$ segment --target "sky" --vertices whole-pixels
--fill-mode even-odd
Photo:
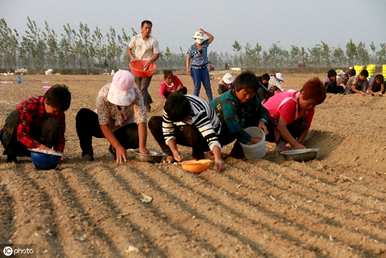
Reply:
[[[104,32],[111,26],[117,29],[124,28],[129,30],[132,26],[139,32],[140,22],[144,19],[150,19],[153,23],[153,35],[159,42],[162,51],[168,46],[175,52],[181,47],[186,50],[193,43],[192,36],[195,30],[201,27],[210,32],[216,37],[212,46],[213,50],[231,52],[233,43],[236,39],[244,46],[248,41],[252,46],[258,41],[265,49],[275,43],[282,47],[287,48],[292,45],[311,47],[322,40],[335,47],[345,47],[345,43],[351,38],[356,42],[363,41],[367,45],[373,41],[379,48],[379,43],[386,42],[386,0],[263,0],[240,0],[232,1],[218,0],[198,1],[170,0],[145,1],[115,0],[106,1],[84,0],[67,0],[63,1],[47,0],[0,0],[0,18],[4,18],[10,27],[22,32],[26,29],[27,15],[43,27],[45,19],[57,32],[62,32],[62,26],[67,23],[77,27],[80,22],[88,24],[90,28],[100,27]]]

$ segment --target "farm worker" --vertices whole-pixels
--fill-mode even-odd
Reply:
[[[214,36],[201,28],[193,34],[194,43],[188,50],[186,56],[186,73],[191,75],[194,83],[194,91],[192,95],[199,96],[201,87],[201,83],[203,84],[209,101],[211,101],[213,98],[210,79],[208,68],[208,46],[214,41]]]
[[[214,155],[215,163],[217,171],[222,171],[224,164],[221,155],[221,145],[219,141],[218,136],[221,128],[221,124],[213,109],[210,108],[209,103],[196,96],[190,95],[186,95],[179,93],[172,93],[166,100],[162,116],[153,116],[149,121],[148,126],[154,137],[161,148],[168,156],[167,161],[173,161],[181,162],[183,158],[178,149],[177,144],[192,147],[192,157],[195,159],[203,159],[205,156],[204,152],[211,150]]]
[[[234,78],[231,73],[225,73],[218,85],[218,94],[220,95],[227,91],[231,89],[233,89],[233,84]]]
[[[233,85],[234,85],[234,89],[229,90],[213,100],[210,104],[215,111],[220,120],[222,125],[219,137],[221,143],[225,145],[237,140],[230,154],[233,158],[244,158],[244,154],[240,144],[240,142],[244,144],[254,144],[260,141],[261,137],[251,137],[244,129],[251,126],[258,127],[266,134],[268,131],[266,126],[268,122],[268,114],[256,94],[258,89],[258,79],[252,72],[243,72],[235,78]]]
[[[17,162],[17,156],[30,156],[30,151],[27,149],[34,149],[49,150],[52,148],[58,152],[63,152],[65,144],[65,116],[64,112],[70,107],[71,99],[71,94],[66,86],[57,84],[49,88],[43,96],[31,97],[21,102],[16,106],[16,110],[11,112],[6,119],[4,127],[0,131],[0,138],[4,148],[4,154],[7,155],[7,162]]]
[[[149,68],[150,64],[154,63],[159,57],[160,53],[158,43],[158,41],[151,36],[152,26],[152,22],[148,20],[141,21],[141,33],[132,37],[129,43],[128,51],[128,55],[131,61],[136,60],[145,60],[146,62],[144,66],[145,70]],[[145,105],[149,112],[151,108],[152,99],[148,91],[152,76],[148,77],[136,77],[135,80],[136,84],[139,88],[143,97]]]
[[[380,96],[384,94],[385,93],[384,78],[382,74],[377,74],[370,82],[369,88],[368,89],[368,93],[372,95],[380,95]]]
[[[268,73],[264,73],[262,76],[258,77],[259,82],[258,86],[257,95],[259,99],[262,103],[265,101],[275,93],[271,90],[269,90],[269,83],[270,77]]]
[[[134,77],[128,70],[118,70],[114,75],[111,83],[108,83],[101,88],[96,99],[96,113],[90,109],[84,108],[80,109],[76,116],[76,129],[80,144],[83,159],[89,161],[94,160],[92,144],[92,137],[102,138],[106,138],[110,145],[109,150],[114,156],[118,164],[127,161],[126,149],[131,148],[139,148],[140,153],[145,154],[149,153],[146,147],[147,130],[146,125],[147,120],[145,107],[139,89],[135,86]]]
[[[175,92],[179,92],[185,94],[187,93],[187,89],[182,83],[179,78],[176,75],[175,76],[171,70],[164,70],[163,73],[164,80],[160,83],[160,96],[166,99],[171,93]]]
[[[277,143],[277,148],[280,152],[285,149],[288,142],[292,148],[298,149],[305,148],[303,144],[309,130],[315,110],[315,106],[323,103],[326,97],[326,90],[319,78],[312,78],[305,83],[300,91],[291,90],[275,94],[262,105],[269,111],[269,122],[268,127],[269,133],[266,139],[269,141]]]
[[[324,84],[326,89],[326,92],[329,93],[335,93],[333,94],[344,93],[345,91],[345,87],[342,86],[337,84],[337,73],[334,69],[330,69],[327,73],[327,78]]]
[[[369,85],[369,83],[367,79],[368,75],[369,75],[367,70],[365,69],[363,69],[359,74],[358,76],[352,76],[348,81],[346,87],[346,93],[357,93],[362,95],[366,95],[367,90]]]

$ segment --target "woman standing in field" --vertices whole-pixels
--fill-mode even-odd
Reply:
[[[213,98],[210,80],[208,68],[208,56],[207,49],[209,45],[213,42],[214,36],[208,32],[200,28],[194,35],[193,38],[196,42],[188,49],[186,57],[186,74],[191,74],[194,84],[194,90],[193,95],[198,96],[200,93],[201,83],[203,84],[209,101],[211,101]]]

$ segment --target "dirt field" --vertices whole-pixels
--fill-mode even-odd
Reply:
[[[26,82],[20,85],[0,83],[0,119],[2,125],[7,113],[13,109],[18,100],[42,93],[42,82],[66,83],[73,93],[73,102],[67,114],[65,161],[58,170],[37,171],[27,159],[16,165],[6,163],[3,155],[0,160],[0,243],[31,246],[38,257],[270,257],[386,257],[386,115],[386,97],[331,96],[317,109],[307,146],[321,148],[319,160],[303,163],[285,161],[277,154],[271,151],[264,160],[255,162],[239,161],[232,159],[226,159],[226,170],[220,175],[211,170],[196,176],[186,173],[177,165],[155,165],[133,161],[117,167],[109,154],[107,141],[100,139],[94,140],[95,162],[84,162],[80,160],[80,150],[75,130],[75,114],[80,107],[95,108],[95,97],[100,87],[112,78],[109,76],[25,76]],[[161,113],[162,104],[158,94],[159,76],[153,78],[151,93],[156,99],[152,115]],[[297,88],[313,74],[288,74],[286,84]],[[150,203],[141,203],[141,193],[152,196],[154,200]],[[150,135],[148,141],[150,148],[159,149]],[[182,77],[185,84],[191,89],[192,81],[187,77]],[[13,77],[1,77],[0,81],[6,81]],[[189,156],[188,150],[184,148],[184,155]]]

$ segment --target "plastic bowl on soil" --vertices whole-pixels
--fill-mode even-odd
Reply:
[[[264,133],[260,128],[256,127],[249,127],[243,130],[245,130],[252,137],[261,137],[261,139],[258,143],[252,144],[246,144],[240,143],[242,147],[246,159],[251,160],[255,160],[260,159],[264,157],[266,153],[265,135]]]
[[[212,163],[214,161],[207,159],[204,159],[200,160],[190,160],[181,162],[182,169],[189,172],[198,174],[208,169]]]
[[[150,153],[148,154],[143,154],[139,152],[139,149],[129,149],[129,151],[133,154],[131,155],[135,157],[134,158],[140,161],[154,163],[160,163],[164,157],[165,155],[162,153],[156,152],[158,151],[149,150]]]
[[[58,165],[62,157],[62,154],[57,152],[51,151],[44,151],[33,149],[30,150],[31,154],[31,157],[32,161],[36,168],[40,170],[44,170],[55,169]]]
[[[145,60],[132,60],[129,64],[129,68],[132,74],[136,77],[148,77],[152,76],[155,72],[157,68],[156,64],[155,63],[151,63],[146,71],[145,69],[144,71],[144,66],[147,61]]]
[[[319,149],[317,148],[307,148],[303,149],[300,149],[288,150],[280,152],[287,160],[303,161],[307,161],[312,160],[317,158],[319,151]]]

